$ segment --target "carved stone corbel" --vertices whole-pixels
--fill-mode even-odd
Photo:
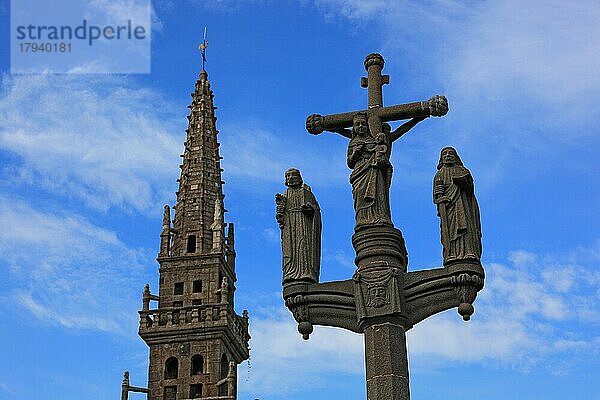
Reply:
[[[298,323],[298,329],[299,333],[301,333],[304,340],[308,340],[310,335],[313,331],[313,326],[309,319],[309,309],[306,302],[305,296],[301,295],[295,295],[297,296],[286,298],[285,303],[286,307],[291,311],[295,319]]]
[[[472,304],[476,298],[477,292],[483,288],[483,279],[477,275],[472,275],[465,273],[464,273],[450,277],[450,282],[454,287],[455,292],[457,293],[460,303],[458,308],[458,312],[466,322],[474,312],[474,308]]]

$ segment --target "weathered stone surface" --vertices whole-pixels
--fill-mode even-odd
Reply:
[[[378,269],[372,269],[368,271],[357,271],[353,278],[355,285],[355,290],[356,312],[359,326],[363,326],[368,325],[370,320],[374,318],[386,318],[401,317],[406,314],[404,304],[404,300],[401,290],[403,287],[403,273],[397,268],[389,268],[381,267]]]
[[[304,184],[299,170],[292,168],[285,172],[285,182],[288,189],[282,194],[276,194],[276,218],[281,230],[283,283],[294,281],[303,281],[311,283],[318,282],[320,271],[321,233],[321,215],[319,205],[309,186]]]
[[[454,256],[451,263],[445,258],[444,268],[407,272],[408,255],[402,234],[391,222],[389,192],[392,173],[390,158],[391,144],[428,116],[444,116],[448,110],[447,99],[442,96],[434,96],[427,101],[384,107],[381,87],[389,82],[389,76],[380,74],[385,62],[380,54],[369,54],[364,63],[368,76],[361,79],[361,86],[368,88],[368,109],[325,116],[314,114],[307,118],[306,127],[311,135],[331,131],[349,139],[347,157],[353,196],[356,222],[352,242],[356,255],[355,262],[357,269],[352,280],[329,282],[310,281],[288,273],[284,267],[284,300],[297,322],[300,332],[306,340],[313,329],[313,324],[341,327],[355,332],[364,333],[367,388],[367,399],[372,400],[406,400],[410,399],[408,364],[405,332],[415,324],[436,313],[455,307],[466,321],[474,311],[472,304],[477,293],[483,286],[484,272],[479,260],[481,252],[470,251],[478,244],[473,239],[480,238],[478,211],[472,189],[472,179],[467,169],[454,165],[459,158],[445,155],[444,168],[453,168],[449,174],[442,168],[434,194],[437,204],[443,203],[445,225],[452,225],[467,213],[468,229],[464,240],[449,248],[448,252]],[[286,250],[301,246],[301,240],[292,238],[291,243],[282,243],[285,266]],[[277,202],[277,222],[285,224],[281,194]],[[410,119],[392,131],[387,121]],[[301,270],[313,264],[311,260],[296,268]],[[466,206],[458,207],[461,200]]]
[[[235,284],[236,280],[235,267],[234,226],[229,223],[227,236],[225,230],[222,183],[212,92],[206,71],[200,73],[192,98],[178,193],[173,226],[169,206],[164,206],[160,248],[158,259],[160,266],[159,295],[152,295],[148,284],[144,289],[139,333],[150,349],[149,375],[147,391],[149,400],[181,399],[222,396],[229,400],[236,399],[237,365],[249,357],[248,312],[239,317],[234,310]],[[136,391],[123,383],[125,400],[129,391]],[[154,309],[151,302],[159,302]]]
[[[307,118],[306,126],[309,133],[318,134],[326,130],[349,138],[347,165],[352,169],[350,180],[352,187],[356,217],[356,226],[375,224],[391,224],[389,200],[389,188],[391,183],[392,167],[389,161],[392,143],[410,130],[419,122],[430,116],[444,116],[448,110],[447,99],[442,96],[435,96],[427,101],[383,108],[382,85],[389,82],[389,75],[382,76],[381,71],[384,65],[384,61],[381,55],[374,53],[367,56],[364,64],[369,76],[361,81],[362,86],[368,88],[368,110],[325,116],[314,114]],[[402,120],[401,119],[413,118],[392,132],[386,121]],[[347,130],[350,125],[353,130]]]
[[[409,385],[408,364],[405,332],[402,325],[389,323],[374,324],[364,329],[366,368],[367,396],[368,400],[396,400],[407,399]]]
[[[348,146],[348,156],[347,163],[352,172],[350,176],[356,216],[356,226],[372,224],[391,224],[391,219],[389,203],[389,186],[391,182],[391,167],[388,154],[385,135],[379,132],[377,134],[383,144],[378,144],[378,140],[369,132],[367,122],[367,115],[359,112],[353,119],[352,137]]]
[[[443,256],[445,265],[450,263],[471,260],[479,263],[481,255],[481,230],[479,208],[474,193],[473,179],[469,170],[465,168],[455,149],[450,146],[442,149],[433,184],[433,198],[437,208],[440,219],[441,239],[443,247]]]
[[[391,268],[397,268],[405,272],[408,264],[408,256],[403,237],[401,231],[393,226],[377,224],[370,224],[361,226],[356,228],[352,237],[352,243],[356,253],[355,263],[359,271],[366,271],[372,268],[377,268],[384,266]]]

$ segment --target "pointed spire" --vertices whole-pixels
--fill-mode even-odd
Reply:
[[[213,242],[223,242],[223,198],[219,149],[220,145],[217,140],[215,109],[213,102],[213,95],[206,70],[202,70],[196,82],[188,117],[187,135],[181,168],[173,228],[174,233],[171,246],[171,254],[176,256],[192,253],[201,253],[221,248],[221,244]],[[221,229],[220,239],[213,235],[213,226],[215,222],[216,213],[220,213]]]

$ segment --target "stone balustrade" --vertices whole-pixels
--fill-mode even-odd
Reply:
[[[139,311],[140,318],[139,333],[147,333],[170,330],[174,327],[180,327],[183,325],[187,325],[191,328],[203,326],[205,327],[229,325],[233,332],[243,338],[246,343],[249,338],[247,333],[248,325],[248,319],[235,314],[228,304],[213,303],[211,304],[206,304],[182,307],[173,307]]]

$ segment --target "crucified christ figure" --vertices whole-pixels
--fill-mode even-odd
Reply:
[[[380,54],[370,54],[365,60],[365,68],[369,76],[361,79],[361,86],[368,88],[368,106],[366,110],[324,116],[316,114],[310,115],[306,121],[306,127],[310,134],[319,134],[324,131],[334,132],[350,139],[348,147],[347,161],[348,167],[352,169],[350,180],[352,187],[356,217],[356,227],[372,224],[392,224],[391,220],[389,200],[389,188],[391,183],[392,167],[389,161],[392,143],[411,129],[419,122],[430,116],[444,116],[448,110],[447,99],[443,96],[434,96],[428,100],[385,107],[383,106],[382,85],[389,83],[389,76],[380,74],[385,62]],[[402,120],[412,118],[392,131],[387,121]]]
[[[366,113],[360,112],[354,115],[352,129],[343,128],[337,129],[334,132],[350,139],[347,156],[347,165],[352,171],[350,178],[356,215],[356,226],[371,224],[391,224],[391,218],[389,200],[389,189],[391,184],[392,168],[390,161],[392,143],[410,130],[419,122],[425,119],[425,116],[413,118],[392,131],[387,123],[382,124],[382,132],[372,134],[368,126],[368,119]]]

